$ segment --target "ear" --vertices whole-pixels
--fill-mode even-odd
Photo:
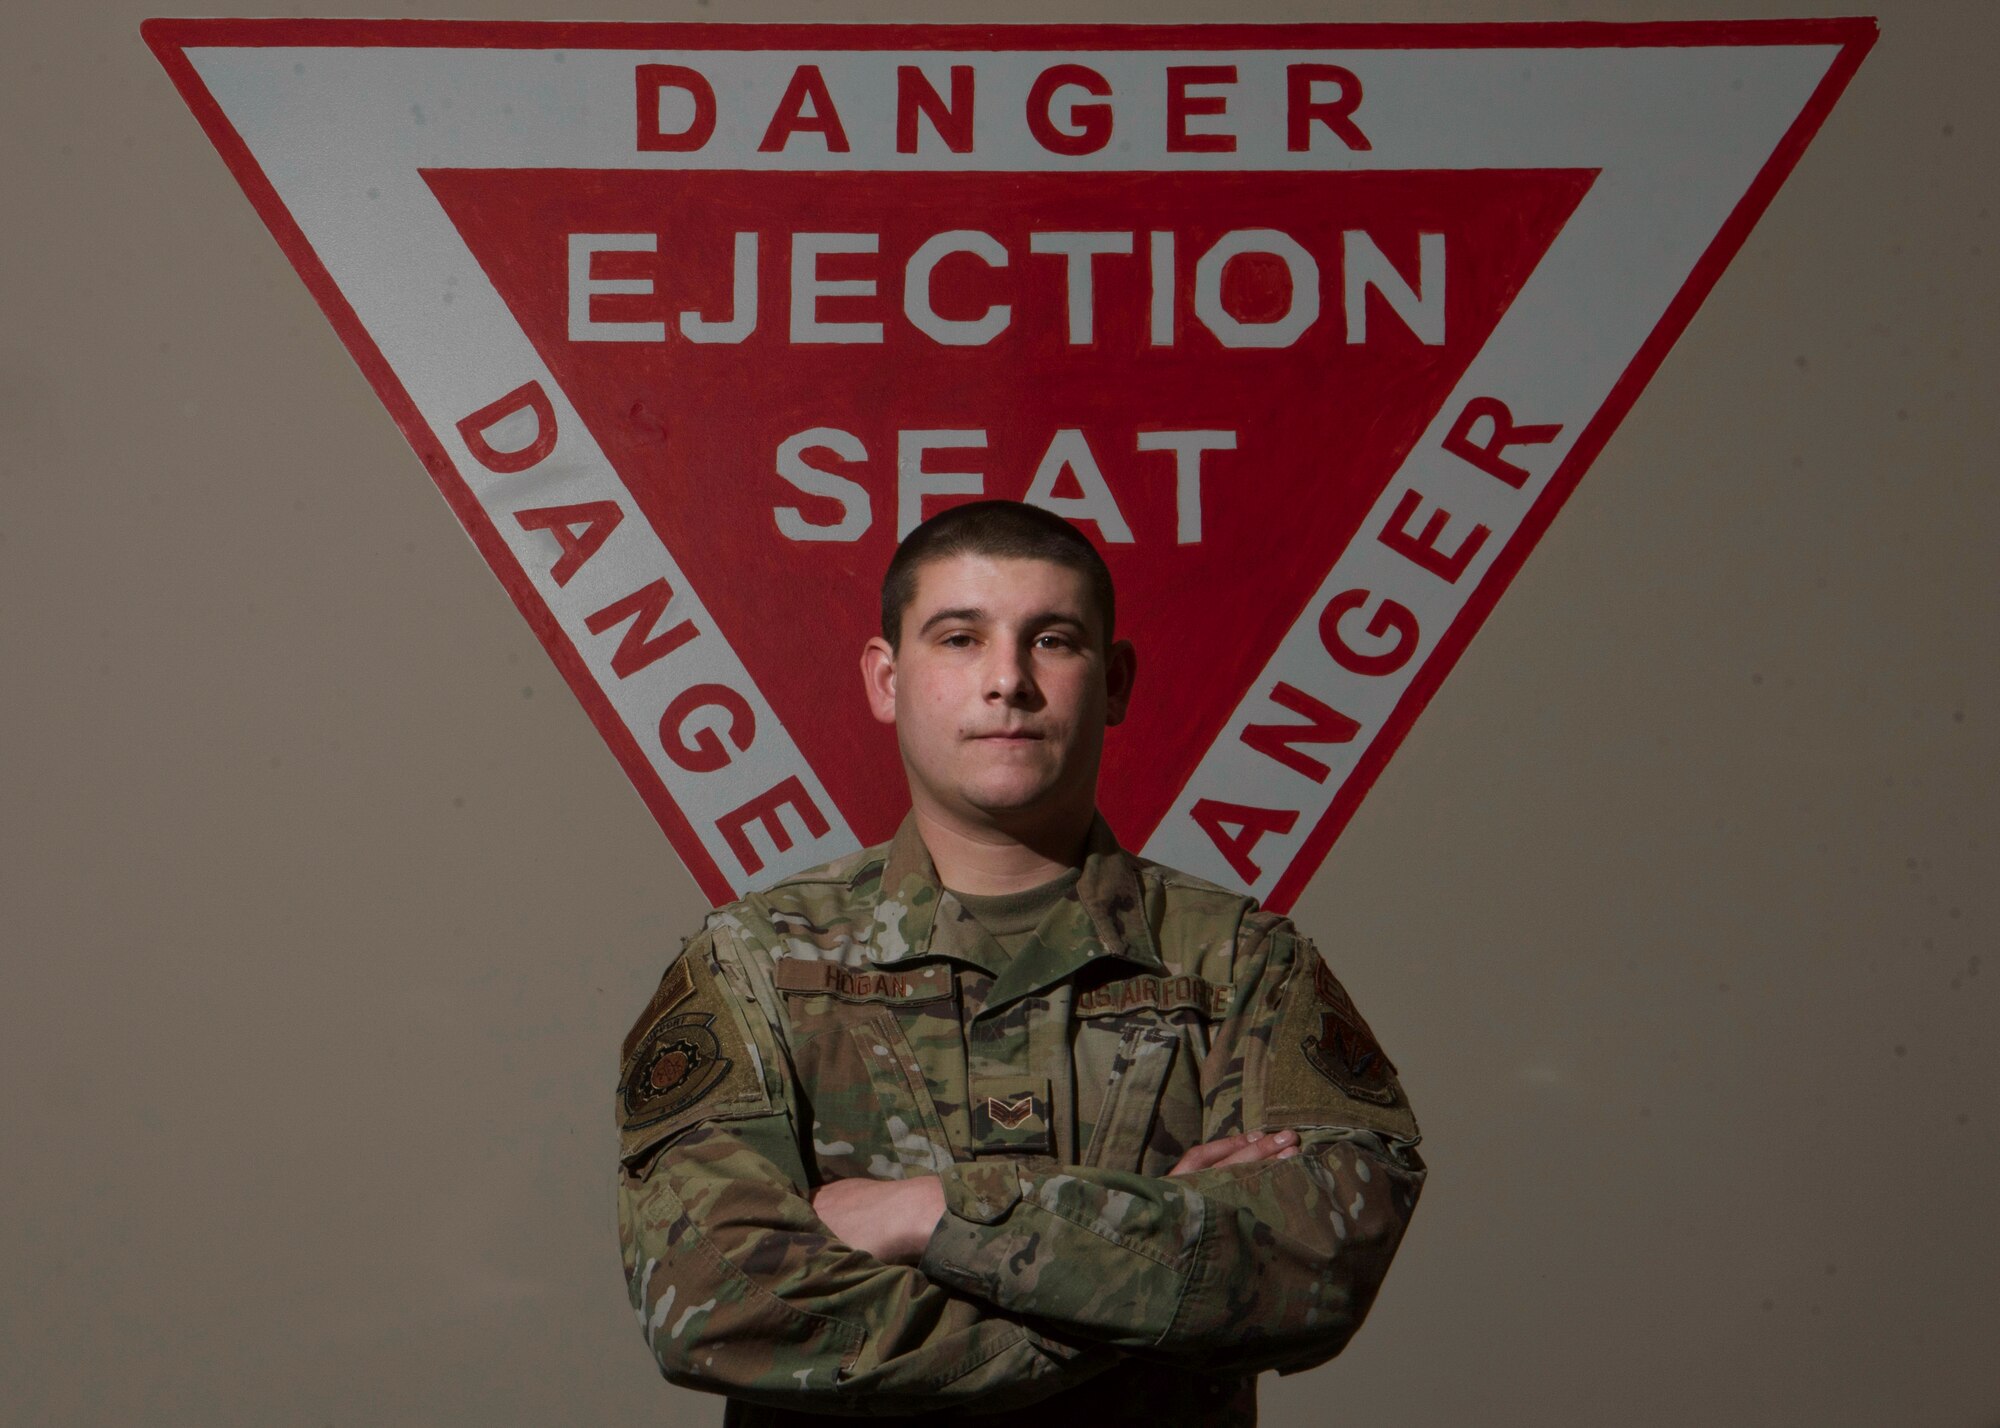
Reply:
[[[1122,722],[1127,712],[1136,676],[1136,650],[1129,640],[1117,640],[1108,648],[1106,656],[1106,682],[1107,688],[1106,725],[1116,725]]]
[[[871,713],[878,722],[893,725],[895,721],[895,653],[884,639],[878,636],[870,639],[864,647],[860,662],[862,675]]]

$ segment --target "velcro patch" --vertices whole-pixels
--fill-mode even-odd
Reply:
[[[1351,999],[1309,942],[1302,944],[1283,996],[1283,1003],[1263,1068],[1262,1113],[1257,1130],[1322,1126],[1370,1129],[1413,1140],[1418,1132],[1393,1067]]]
[[[621,1154],[629,1161],[681,1129],[718,1114],[753,1112],[769,1108],[760,1072],[747,1047],[737,1012],[717,985],[698,948],[691,948],[667,971],[656,994],[624,1042],[619,1093]]]
[[[1319,1019],[1318,1035],[1307,1035],[1301,1047],[1309,1062],[1346,1095],[1383,1105],[1393,1104],[1397,1098],[1394,1068],[1349,996],[1321,959],[1313,958],[1313,981]]]
[[[636,1048],[636,1044],[649,1028],[693,992],[693,983],[689,957],[684,954],[667,970],[646,1009],[628,1033],[621,1049],[621,1064],[629,1062]]]
[[[773,981],[780,990],[826,995],[855,1002],[919,1003],[948,998],[955,992],[950,966],[939,964],[904,971],[868,966],[855,967],[833,962],[798,958],[777,959],[773,969]]]
[[[731,1058],[723,1054],[719,1039],[711,1029],[716,1019],[713,1014],[691,1013],[656,1023],[641,1045],[623,1084],[622,1110],[625,1129],[640,1130],[661,1122],[701,1100],[734,1066]]]
[[[1049,1119],[1049,1082],[1047,1077],[975,1077],[971,1080],[969,1102],[972,1150],[976,1153],[1007,1153],[1048,1152],[1052,1146]]]

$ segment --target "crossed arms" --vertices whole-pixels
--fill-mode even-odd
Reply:
[[[1203,1070],[1205,1142],[1162,1177],[1028,1159],[950,1164],[938,1175],[814,1186],[801,1152],[798,1115],[768,1026],[757,1035],[775,1099],[770,1113],[700,1123],[620,1179],[621,1235],[632,1303],[650,1347],[671,1382],[802,1411],[909,1413],[955,1406],[993,1412],[1037,1400],[1136,1355],[1229,1375],[1308,1367],[1337,1353],[1365,1315],[1414,1206],[1424,1173],[1407,1137],[1338,1113],[1291,1119],[1297,1143],[1284,1144],[1255,1088],[1301,943],[1271,936],[1238,954],[1238,1007],[1253,1011],[1222,1024]]]
[[[942,1183],[931,1176],[897,1181],[846,1179],[828,1183],[810,1196],[814,1212],[841,1241],[884,1262],[916,1266],[946,1210]],[[1297,1155],[1298,1136],[1288,1129],[1268,1136],[1261,1132],[1245,1132],[1197,1145],[1181,1156],[1168,1175],[1175,1176],[1224,1165],[1253,1163],[1268,1159],[1288,1159]]]

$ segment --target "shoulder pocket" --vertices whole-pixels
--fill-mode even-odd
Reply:
[[[618,1099],[622,1159],[630,1166],[669,1138],[704,1120],[759,1114],[771,1109],[761,1063],[750,1041],[740,1008],[710,967],[707,945],[698,938],[666,972],[658,990],[624,1042]]]
[[[867,1075],[886,1130],[899,1179],[911,1173],[939,1173],[953,1163],[950,1144],[921,1067],[893,1013],[884,1008],[847,1027],[846,1033]]]
[[[1126,1171],[1140,1171],[1163,1088],[1180,1043],[1180,1035],[1172,1026],[1140,1023],[1126,1028],[1108,1069],[1107,1088],[1083,1163],[1095,1167]]]
[[[1261,1080],[1262,1109],[1254,1129],[1332,1127],[1374,1130],[1412,1141],[1419,1133],[1394,1068],[1352,1001],[1310,942],[1301,938],[1282,998],[1279,1015],[1264,1057]]]
[[[893,1179],[940,1170],[952,1162],[951,1141],[923,1066],[892,1005],[843,1000],[821,993],[787,996],[786,1014],[794,1032],[790,1047],[798,1094],[809,1120],[818,1179],[853,1178]]]

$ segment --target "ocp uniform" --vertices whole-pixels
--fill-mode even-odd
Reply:
[[[1026,1421],[1059,1408],[1110,1423],[1250,1422],[1257,1370],[1306,1368],[1338,1351],[1370,1305],[1423,1182],[1414,1123],[1390,1065],[1317,955],[1289,926],[1235,894],[1124,854],[1100,821],[1076,884],[1007,955],[962,900],[942,890],[912,821],[893,840],[718,911],[669,972],[626,1043],[621,1079],[621,1229],[634,1309],[663,1371],[674,1382],[731,1394],[730,1423],[803,1423],[825,1414],[938,1412],[951,1421]],[[835,1241],[810,1210],[811,1190],[835,1178],[940,1175],[948,1208],[917,1269],[885,1264]],[[1189,1146],[1247,1129],[1300,1129],[1300,1156],[1166,1178]]]
[[[1136,949],[1107,956],[1080,896],[1066,896],[1080,879],[1074,875],[1029,898],[980,899],[953,894],[915,900],[932,914],[929,929],[914,928],[919,944],[887,965],[873,960],[874,945],[846,937],[807,949],[794,943],[772,966],[796,1076],[816,1121],[877,1131],[874,1140],[816,1136],[819,1179],[940,1172],[955,1162],[1034,1156],[1114,1169],[1141,1170],[1145,1141],[1158,1131],[1170,1166],[1201,1123],[1193,1069],[1207,1049],[1209,1024],[1225,1012],[1230,988],[1167,973]],[[1026,926],[1001,921],[994,908],[1039,904],[1055,915]],[[1168,1078],[1178,1062],[1183,1084],[1157,1117]]]

